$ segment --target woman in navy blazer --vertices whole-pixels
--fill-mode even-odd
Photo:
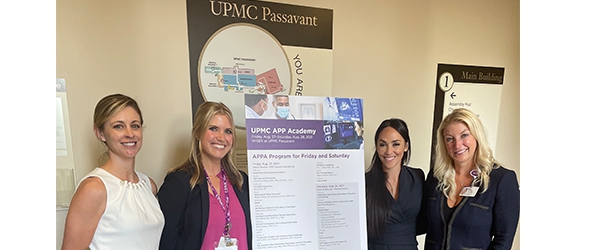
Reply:
[[[407,124],[402,119],[392,118],[383,121],[379,126],[374,136],[376,149],[369,167],[365,175],[368,246],[368,250],[417,250],[418,243],[416,239],[417,235],[423,234],[425,225],[421,223],[424,215],[422,207],[423,195],[423,186],[425,179],[424,172],[419,168],[407,166],[412,152],[412,145]]]
[[[434,158],[434,166],[428,174],[425,184],[425,193],[427,221],[427,234],[425,238],[425,250],[476,249],[511,249],[518,223],[520,210],[520,193],[516,173],[503,167],[494,159],[492,151],[487,142],[483,126],[481,122],[474,113],[466,109],[457,109],[444,118],[437,131]]]

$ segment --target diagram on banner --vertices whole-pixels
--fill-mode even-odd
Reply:
[[[200,89],[205,100],[214,101],[222,101],[232,110],[234,117],[244,118],[244,104],[243,100],[244,94],[288,94],[292,88],[292,75],[289,61],[284,50],[275,37],[265,30],[255,25],[243,23],[229,25],[222,28],[211,37],[204,48],[199,59],[198,68]],[[235,119],[235,126],[245,127],[244,119]]]

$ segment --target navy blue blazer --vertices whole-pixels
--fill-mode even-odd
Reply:
[[[442,211],[445,207],[446,197],[437,189],[438,181],[433,175],[432,171],[429,171],[425,185],[426,212],[428,221],[427,234],[425,238],[425,250],[496,249],[511,249],[519,220],[520,208],[520,193],[516,173],[504,167],[500,167],[491,171],[488,190],[482,194],[480,189],[475,197],[464,197],[455,210],[450,221],[445,221]]]
[[[207,182],[204,181],[191,190],[190,187],[190,181],[191,175],[184,171],[177,171],[167,174],[164,181],[157,194],[159,203],[165,218],[165,223],[160,242],[159,249],[164,250],[172,250],[187,249],[197,250],[201,248],[207,227],[209,214],[209,194]],[[239,200],[245,215],[248,245],[248,249],[252,249],[252,232],[249,202],[249,188],[248,177],[245,173],[241,171],[243,178],[242,192],[233,184],[233,188]]]
[[[383,250],[412,249],[417,249],[418,244],[416,238],[416,236],[424,233],[424,229],[421,224],[421,218],[425,216],[421,208],[423,205],[423,186],[425,178],[424,172],[420,169],[407,166],[402,166],[399,178],[399,193],[398,200],[394,200],[390,192],[385,188],[387,202],[391,205],[391,211],[385,225],[385,230],[382,236],[378,238],[368,237],[368,249],[372,250],[385,249]],[[380,180],[373,180],[370,172],[365,173],[366,189],[372,182]]]

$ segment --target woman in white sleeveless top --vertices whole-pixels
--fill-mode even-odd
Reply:
[[[62,248],[63,250],[76,249],[116,249],[138,250],[157,249],[164,224],[164,218],[156,197],[157,187],[153,180],[146,175],[135,171],[135,157],[141,148],[143,136],[143,119],[136,101],[129,97],[121,94],[114,94],[102,98],[96,106],[94,114],[94,134],[108,147],[107,159],[102,166],[94,169],[81,180],[73,197],[67,216]]]

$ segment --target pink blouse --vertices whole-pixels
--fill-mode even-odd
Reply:
[[[226,221],[224,212],[216,197],[210,193],[209,199],[210,203],[208,223],[207,228],[202,245],[201,250],[213,250],[218,244],[220,238],[223,234]],[[227,184],[229,192],[231,225],[232,225],[230,232],[230,237],[237,239],[238,250],[248,250],[246,224],[244,212],[231,184],[228,180]],[[224,205],[225,205],[224,181],[220,181],[220,196]],[[222,171],[216,176],[222,180]]]

